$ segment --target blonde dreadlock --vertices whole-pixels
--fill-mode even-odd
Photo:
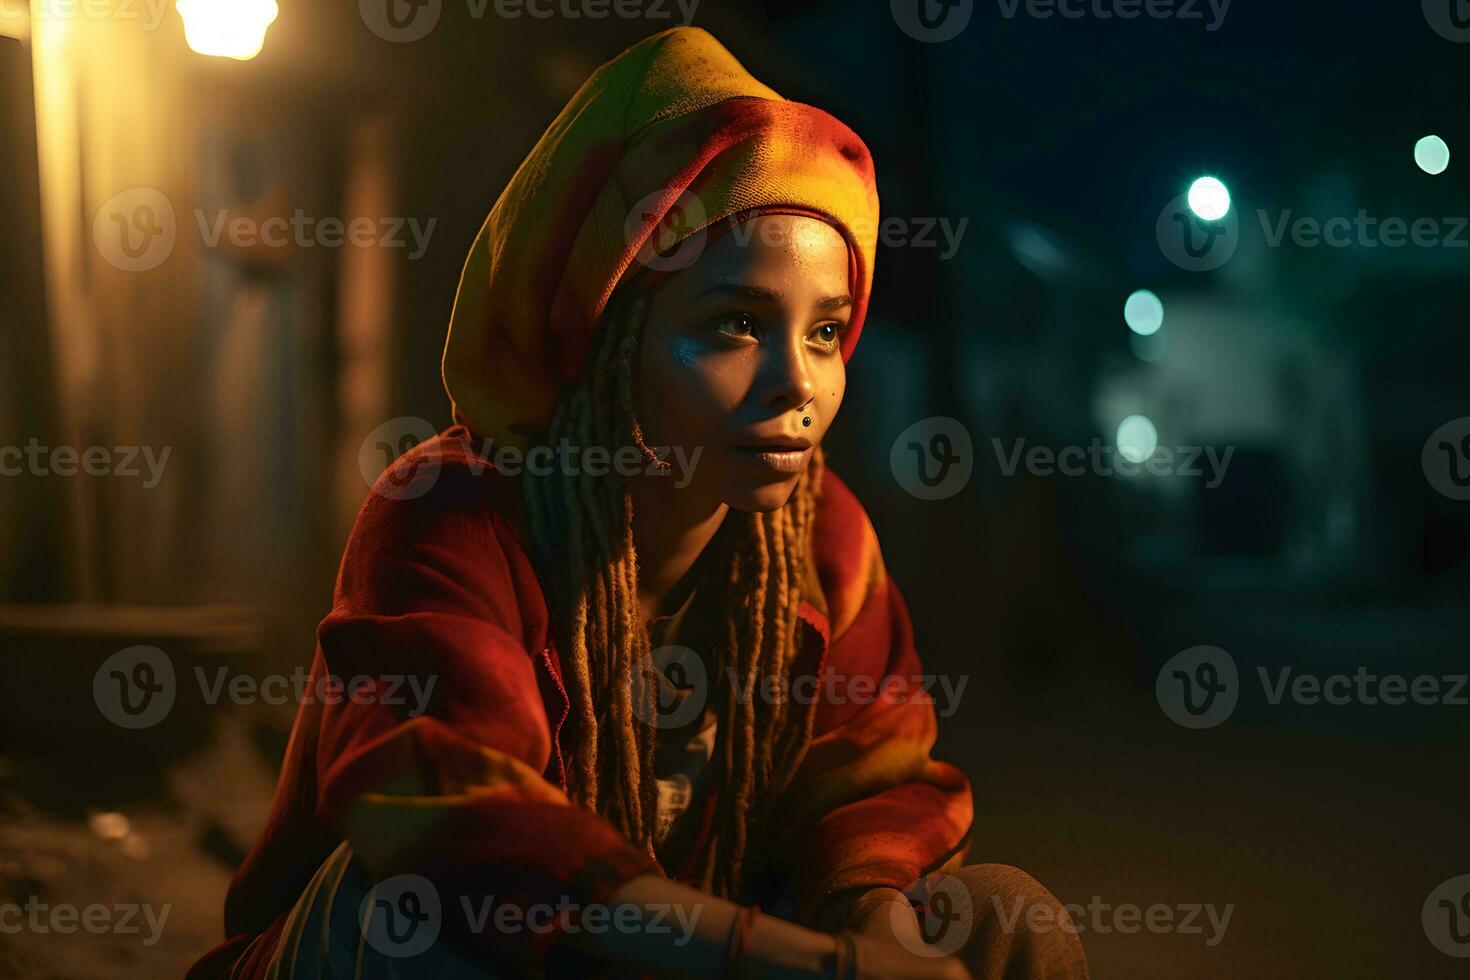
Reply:
[[[657,731],[639,719],[654,718],[655,684],[635,682],[635,670],[649,670],[650,642],[637,594],[637,562],[632,533],[632,500],[622,476],[591,476],[581,471],[525,479],[527,510],[542,565],[548,571],[568,693],[573,702],[568,789],[575,800],[605,817],[654,858],[658,799],[653,760]],[[710,546],[725,571],[720,605],[726,616],[721,644],[706,674],[716,680],[709,700],[719,715],[711,781],[724,795],[712,845],[701,848],[697,875],[702,887],[724,897],[738,897],[750,855],[758,867],[764,859],[765,824],[775,800],[810,742],[815,700],[794,706],[789,697],[792,665],[797,651],[797,608],[806,571],[806,551],[824,465],[819,447],[786,506],[766,514],[730,511]],[[647,297],[640,296],[605,315],[579,378],[562,393],[547,442],[615,450],[632,440],[650,461],[666,466],[647,445],[632,406],[632,363],[647,311]],[[757,695],[767,678],[782,678],[774,698]]]

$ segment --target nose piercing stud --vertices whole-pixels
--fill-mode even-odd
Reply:
[[[808,428],[811,424],[811,419],[808,415],[803,418],[803,426]]]

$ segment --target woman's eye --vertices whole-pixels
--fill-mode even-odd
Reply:
[[[741,313],[730,316],[716,322],[715,327],[717,332],[736,337],[742,337],[753,336],[756,324],[754,318],[748,314]]]
[[[841,325],[835,322],[821,325],[817,331],[817,337],[822,344],[833,345],[837,343],[841,335]]]

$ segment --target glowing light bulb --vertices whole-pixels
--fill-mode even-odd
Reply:
[[[246,60],[254,58],[262,49],[267,29],[276,20],[279,11],[275,0],[177,0],[176,7],[184,23],[186,41],[192,50],[204,55]]]
[[[1188,192],[1188,204],[1196,216],[1207,221],[1213,221],[1224,217],[1230,211],[1231,199],[1229,191],[1221,181],[1213,177],[1201,177],[1192,184]]]

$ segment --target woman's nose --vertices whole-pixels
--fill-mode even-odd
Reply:
[[[815,393],[815,386],[806,353],[799,339],[783,342],[778,350],[773,351],[766,367],[765,389],[762,400],[767,407],[775,411],[782,411],[802,406],[811,400]]]

